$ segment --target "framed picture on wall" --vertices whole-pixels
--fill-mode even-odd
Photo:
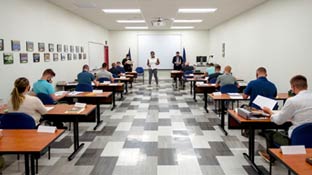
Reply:
[[[49,52],[54,52],[54,44],[50,43],[48,44]]]
[[[40,62],[40,53],[33,53],[33,62],[36,63]]]
[[[81,53],[79,53],[79,60],[81,60],[83,56],[83,54]]]
[[[28,53],[20,53],[20,63],[28,63]]]
[[[73,55],[73,60],[77,60],[77,54],[75,52]]]
[[[225,55],[225,43],[222,43],[222,56],[224,59]]]
[[[68,45],[64,45],[64,52],[68,52]]]
[[[70,52],[73,53],[74,51],[74,46],[72,44],[70,47]]]
[[[53,53],[53,61],[58,61],[59,58],[59,54],[57,53]]]
[[[44,62],[50,62],[50,53],[44,53]]]
[[[44,52],[45,50],[45,43],[38,43],[38,51],[40,52]]]
[[[65,53],[61,53],[61,61],[64,61],[66,58],[66,54]]]
[[[21,47],[20,42],[19,40],[11,40],[11,43],[12,51],[20,51]]]
[[[79,53],[80,49],[79,46],[75,46],[75,49],[76,53]]]
[[[34,43],[30,41],[26,41],[26,51],[31,52],[35,51],[34,50]]]
[[[3,63],[6,64],[13,64],[14,60],[13,53],[4,53],[3,56]]]
[[[62,52],[62,45],[61,44],[57,44],[57,52]]]
[[[73,54],[69,53],[67,55],[67,60],[72,60],[72,55]]]
[[[4,40],[2,39],[0,39],[0,51],[3,51],[4,49]]]
[[[85,52],[83,55],[83,59],[87,59],[87,56]]]
[[[80,52],[84,53],[82,52],[84,52],[84,47],[81,46],[80,48]]]

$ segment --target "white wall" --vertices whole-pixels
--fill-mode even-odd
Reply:
[[[0,50],[0,73],[1,77],[0,86],[0,98],[7,99],[12,88],[15,79],[22,76],[27,77],[31,82],[31,84],[40,78],[43,70],[47,68],[51,68],[57,73],[54,82],[56,82],[60,80],[71,81],[75,79],[78,72],[80,72],[83,64],[88,63],[88,60],[57,61],[43,62],[43,53],[41,52],[41,59],[40,63],[33,63],[32,58],[32,52],[26,52],[26,41],[33,41],[35,52],[38,52],[38,42],[44,42],[47,50],[47,43],[53,43],[56,48],[56,44],[80,46],[84,46],[84,52],[88,54],[88,42],[104,43],[108,38],[108,31],[73,14],[54,5],[42,0],[0,0],[1,2],[0,9],[1,13],[0,17],[1,25],[0,39],[4,39],[5,43],[5,52],[12,52],[10,44],[12,40],[20,40],[21,44],[21,51],[19,52],[14,52],[14,64],[10,65],[3,65],[3,52]],[[28,53],[28,64],[19,64],[19,54],[20,52]]]
[[[312,75],[312,22],[311,18],[312,14],[312,0],[271,0],[256,8],[210,30],[209,35],[209,44],[210,54],[216,55],[214,61],[219,63],[223,66],[228,64],[233,67],[233,72],[237,77],[242,78],[248,81],[255,78],[255,71],[258,66],[266,66],[269,76],[267,77],[277,85],[280,92],[285,92],[290,88],[289,83],[289,79],[296,74],[301,74],[306,75],[311,85]],[[222,58],[221,46],[223,42],[226,43],[226,57]]]
[[[191,63],[196,63],[196,56],[201,55],[207,55],[207,57],[209,53],[208,42],[208,31],[110,31],[110,40],[109,44],[110,48],[110,55],[109,53],[110,62],[122,61],[122,60],[128,52],[130,47],[132,58],[134,62],[134,68],[138,62],[138,34],[159,34],[163,35],[170,34],[178,34],[182,36],[182,48],[185,47],[186,51],[186,56],[187,60]],[[172,58],[175,54],[175,52],[172,52]],[[150,57],[146,54],[146,58]],[[182,49],[181,54],[182,56]]]

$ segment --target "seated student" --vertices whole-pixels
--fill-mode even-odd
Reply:
[[[47,110],[39,98],[35,96],[28,95],[28,93],[30,89],[30,84],[28,79],[24,77],[23,77],[16,79],[14,83],[14,87],[11,93],[11,98],[8,103],[8,111],[11,112],[22,112],[27,114],[33,117],[37,125],[38,124],[40,119],[43,114],[47,113]]]
[[[238,86],[238,84],[235,77],[232,75],[231,70],[231,66],[227,65],[228,66],[225,66],[224,70],[224,74],[217,77],[216,86],[217,87],[226,85],[231,84],[233,84]]]
[[[114,79],[111,72],[107,71],[107,65],[108,64],[104,63],[103,62],[102,67],[98,73],[97,71],[97,78],[95,79],[99,80],[101,78],[106,78],[110,79],[111,82],[114,82]]]
[[[263,111],[271,115],[271,121],[279,125],[280,125],[288,121],[290,121],[292,124],[288,131],[288,137],[284,135],[277,131],[267,131],[265,135],[267,143],[267,148],[274,148],[275,142],[279,145],[289,145],[289,139],[292,135],[292,131],[297,127],[303,124],[312,122],[312,93],[306,89],[308,89],[307,78],[302,75],[297,75],[292,77],[290,81],[291,89],[296,95],[292,97],[288,98],[286,102],[279,113],[274,114],[269,108],[265,107],[264,106]],[[260,156],[269,162],[270,158],[266,151],[259,151]]]
[[[116,62],[116,68],[119,72],[124,73],[125,73],[125,69],[122,67],[121,62],[117,61],[119,62]]]
[[[213,67],[215,67],[215,73],[209,74],[208,82],[209,82],[213,79],[217,79],[218,75],[219,76],[223,74],[219,71],[221,71],[221,66],[218,64],[217,64]]]
[[[184,66],[183,65],[182,70],[183,72],[188,71],[193,71],[194,69],[194,67],[189,65],[189,62],[186,62]]]
[[[89,72],[89,67],[86,63],[83,67],[82,72],[80,72],[77,76],[78,84],[83,84],[92,85],[92,81],[96,87],[97,86],[99,85],[99,82],[95,80],[95,78],[93,74]]]
[[[53,100],[56,101],[60,100],[62,98],[67,94],[65,92],[63,95],[57,96],[55,94],[55,90],[52,84],[52,78],[55,77],[55,74],[53,70],[51,69],[46,69],[43,73],[41,79],[34,83],[33,86],[33,92],[36,94],[41,93],[45,94],[50,95]]]
[[[213,63],[207,63],[208,68],[207,66],[205,74],[206,77],[214,73],[215,73],[215,68]]]
[[[119,75],[121,72],[117,69],[116,64],[117,63],[112,63],[112,66],[110,70],[109,68],[109,72],[110,72],[115,75],[119,76]]]
[[[257,96],[258,95],[273,99],[276,97],[277,93],[277,89],[275,85],[266,78],[267,76],[267,72],[265,68],[263,67],[259,67],[256,72],[256,75],[257,79],[249,82],[243,93],[243,98],[246,99],[250,96],[250,99],[249,106],[253,107],[257,109],[261,109],[260,107],[253,103],[252,103]]]

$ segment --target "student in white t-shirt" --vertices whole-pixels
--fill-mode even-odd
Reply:
[[[151,85],[152,74],[153,75],[154,73],[155,82],[156,80],[156,84],[158,87],[158,82],[157,69],[159,64],[160,64],[159,60],[160,59],[155,57],[155,53],[156,52],[152,51],[150,52],[151,56],[149,59],[148,57],[147,64],[149,71],[149,85]]]

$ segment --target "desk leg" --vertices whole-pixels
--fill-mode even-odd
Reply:
[[[192,94],[193,86],[192,82],[193,83],[194,82],[190,81],[190,94]]]
[[[113,92],[112,96],[112,100],[113,106],[111,109],[112,110],[114,110],[115,106],[116,106],[115,101],[115,91],[113,90],[112,94]]]
[[[207,97],[207,92],[204,92],[204,101],[205,105],[204,103],[204,108],[206,111],[206,113],[210,113],[209,112],[207,108],[207,100],[208,102]]]
[[[29,175],[30,174],[29,169],[29,154],[24,154],[25,164],[25,175]]]
[[[129,93],[128,92],[128,82],[126,80],[125,85],[125,94]]]
[[[223,100],[219,101],[221,102],[221,124],[219,125],[222,130],[226,136],[227,135],[228,135],[227,131],[225,131],[224,126],[225,120],[224,122],[225,118],[225,101]]]
[[[96,122],[96,126],[94,128],[95,131],[99,125],[103,122],[100,118],[101,113],[100,112],[100,104],[95,104],[97,105],[96,108],[97,106],[96,111],[97,109],[96,118],[97,118]]]
[[[255,144],[255,129],[254,131],[253,127],[249,127],[249,151],[248,149],[249,155],[245,154],[247,153],[243,153],[243,155],[245,158],[256,172],[260,175],[262,175],[263,174],[259,168],[257,166],[254,161],[255,152],[254,148]]]
[[[80,144],[79,143],[79,129],[78,118],[76,118],[76,119],[73,123],[73,131],[74,147],[74,151],[68,158],[69,161],[71,161],[79,151],[84,145],[84,143]]]
[[[193,98],[195,102],[197,102],[196,97],[195,85],[193,88]]]
[[[34,155],[30,155],[30,160],[31,170],[31,174],[34,175],[35,175],[35,163],[33,162],[35,162],[34,158],[35,160]]]

